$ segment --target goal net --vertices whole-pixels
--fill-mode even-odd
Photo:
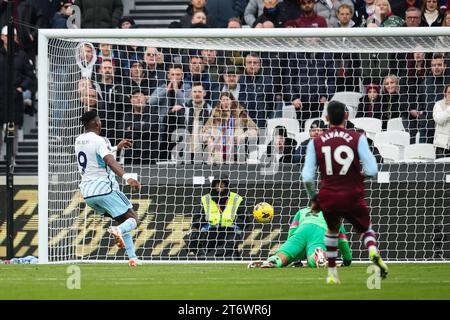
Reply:
[[[111,219],[98,214],[85,204],[79,190],[80,176],[73,142],[83,131],[80,117],[86,110],[96,110],[102,121],[102,133],[115,145],[123,138],[133,139],[133,148],[117,153],[116,158],[124,167],[126,172],[136,174],[143,188],[137,192],[122,184],[121,189],[129,198],[140,220],[132,234],[138,258],[144,261],[186,262],[191,261],[248,261],[266,258],[277,251],[287,238],[291,220],[298,210],[309,205],[300,174],[304,162],[305,143],[313,133],[323,127],[324,111],[329,100],[337,100],[346,103],[350,119],[348,126],[364,130],[378,159],[379,176],[366,180],[366,197],[382,254],[388,261],[413,262],[450,260],[450,163],[441,158],[442,137],[435,140],[433,109],[437,101],[443,100],[450,73],[450,33],[448,28],[384,28],[378,29],[188,30],[40,30],[39,46],[39,256],[41,263],[77,261],[90,262],[119,262],[127,259],[125,250],[117,248],[107,230],[112,223]],[[219,217],[224,217],[227,209],[233,220],[230,226],[206,209],[211,202],[201,197],[210,193],[213,180],[229,179],[229,190],[244,198],[240,206],[227,203],[219,205]],[[269,223],[259,223],[252,215],[254,206],[261,202],[271,203],[276,213]],[[365,261],[367,253],[351,226],[345,225],[355,261]]]

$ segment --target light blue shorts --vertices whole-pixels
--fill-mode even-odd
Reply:
[[[113,219],[124,214],[132,207],[132,205],[126,196],[122,192],[118,191],[112,191],[111,193],[106,195],[96,196],[85,199],[85,201],[90,207],[96,211],[101,214],[109,214]]]

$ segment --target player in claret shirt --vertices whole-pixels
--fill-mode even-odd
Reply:
[[[370,214],[364,196],[364,177],[369,176],[375,176],[377,172],[377,163],[369,148],[366,137],[354,131],[345,129],[345,125],[348,115],[344,104],[337,101],[331,101],[327,108],[327,119],[329,123],[329,129],[316,138],[310,141],[307,147],[306,158],[302,173],[303,182],[311,200],[312,208],[316,210],[321,209],[328,226],[325,238],[328,260],[328,272],[327,283],[331,284],[340,283],[336,268],[336,260],[338,243],[339,229],[343,219],[351,223],[358,233],[362,233],[362,239],[369,252],[370,260],[380,268],[380,274],[383,279],[387,276],[388,268],[381,258],[378,250],[374,232],[372,228]],[[319,166],[321,180],[319,193],[317,194],[314,186],[316,167]]]

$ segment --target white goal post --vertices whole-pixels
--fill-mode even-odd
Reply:
[[[295,151],[299,149],[306,119],[323,116],[324,107],[336,92],[351,92],[360,94],[362,103],[369,86],[377,85],[380,95],[383,80],[394,72],[398,79],[399,95],[408,98],[413,95],[410,82],[401,82],[408,77],[412,53],[423,53],[428,61],[440,55],[447,64],[446,77],[450,76],[450,27],[431,28],[227,29],[40,29],[38,58],[39,212],[39,263],[91,262],[126,262],[125,250],[116,250],[107,232],[110,220],[97,215],[85,205],[77,187],[80,179],[73,147],[75,139],[82,131],[80,116],[91,102],[90,90],[95,91],[94,108],[120,106],[102,120],[109,138],[116,142],[127,135],[126,110],[135,110],[131,97],[139,91],[130,83],[135,62],[145,70],[145,51],[153,47],[160,58],[164,77],[179,63],[184,73],[183,84],[190,82],[181,103],[176,96],[157,96],[157,88],[167,88],[166,79],[157,78],[154,87],[141,88],[147,98],[144,110],[167,108],[167,103],[180,104],[185,110],[193,95],[192,88],[201,81],[211,115],[220,99],[225,73],[238,73],[241,80],[237,99],[248,116],[256,125],[257,134],[252,136],[247,122],[245,143],[232,136],[231,149],[220,145],[223,151],[218,160],[209,151],[206,138],[200,155],[186,150],[192,141],[186,124],[171,131],[157,119],[157,131],[150,125],[140,131],[139,154],[127,153],[117,156],[128,172],[137,173],[144,188],[136,193],[123,186],[124,193],[129,197],[141,221],[133,235],[139,260],[146,262],[239,262],[265,258],[274,253],[287,238],[290,220],[298,210],[309,203],[300,178],[302,163],[280,163],[277,157],[266,157],[265,153],[274,133],[265,131],[268,119],[282,118],[284,107],[290,107],[296,99],[303,105],[316,105],[309,114],[298,111],[300,132],[287,125],[287,136],[296,142]],[[382,253],[388,262],[450,262],[450,162],[401,159],[404,150],[399,146],[400,160],[395,162],[384,161],[379,166],[380,175],[366,182],[366,198],[370,208]],[[211,181],[225,174],[230,178],[230,190],[243,196],[245,205],[245,226],[232,241],[236,254],[229,255],[213,247],[214,254],[198,253],[199,244],[189,249],[188,238],[201,207],[201,196],[209,192]],[[98,52],[100,44],[110,44],[118,55],[113,57],[115,100],[107,100],[102,88],[99,59],[96,52],[92,64],[82,62],[79,57],[85,43]],[[252,217],[252,206],[263,201],[271,203],[275,209],[275,218],[267,224],[256,223]],[[357,236],[346,226],[355,261],[365,261],[367,255]],[[250,55],[258,60],[260,73],[247,78],[244,61]],[[200,66],[203,74],[215,67],[206,82],[201,76],[195,77],[190,65],[194,57],[201,57]],[[409,108],[412,103],[426,105],[429,92],[416,91],[414,100],[403,100],[403,108]],[[349,101],[344,101],[355,117],[362,110]],[[428,137],[425,128],[417,127],[417,142]],[[214,66],[202,51],[215,51]],[[133,119],[130,131],[133,137],[136,132]],[[353,82],[347,83],[348,76],[350,71]],[[428,63],[424,80],[431,69]],[[228,159],[229,149],[236,153]],[[408,124],[408,116],[403,123]]]

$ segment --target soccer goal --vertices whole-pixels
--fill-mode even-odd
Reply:
[[[125,250],[117,249],[107,231],[112,221],[97,214],[85,204],[78,188],[80,180],[74,148],[75,138],[83,132],[80,118],[84,111],[97,110],[103,125],[103,133],[114,145],[124,138],[133,139],[133,148],[117,154],[117,158],[128,173],[136,173],[142,185],[140,192],[133,192],[124,184],[123,191],[131,201],[140,221],[133,234],[138,258],[145,262],[240,262],[265,258],[274,253],[287,238],[290,220],[298,210],[308,205],[308,198],[301,182],[302,143],[309,134],[304,125],[312,118],[323,118],[326,105],[335,96],[347,105],[351,117],[381,119],[383,132],[388,120],[403,117],[404,128],[411,136],[411,143],[432,139],[418,122],[410,125],[409,110],[414,103],[421,111],[442,98],[444,92],[433,91],[430,83],[432,74],[431,60],[440,58],[450,68],[450,28],[276,29],[210,29],[40,30],[38,63],[39,95],[39,263],[86,262],[126,262]],[[450,261],[450,163],[418,158],[412,161],[403,158],[405,146],[392,142],[395,162],[379,157],[379,175],[366,181],[366,197],[382,254],[388,262],[407,262]],[[202,195],[209,193],[212,181],[228,175],[230,189],[244,198],[234,222],[239,228],[225,234],[211,230],[205,234],[199,230],[208,220],[202,209]],[[258,223],[252,216],[253,207],[260,202],[270,203],[276,209],[273,219],[267,223]],[[346,226],[355,261],[367,261],[366,252],[350,226]],[[285,108],[291,110],[289,119],[282,118]],[[368,95],[378,95],[373,101],[365,101]],[[282,125],[286,130],[265,130]]]

